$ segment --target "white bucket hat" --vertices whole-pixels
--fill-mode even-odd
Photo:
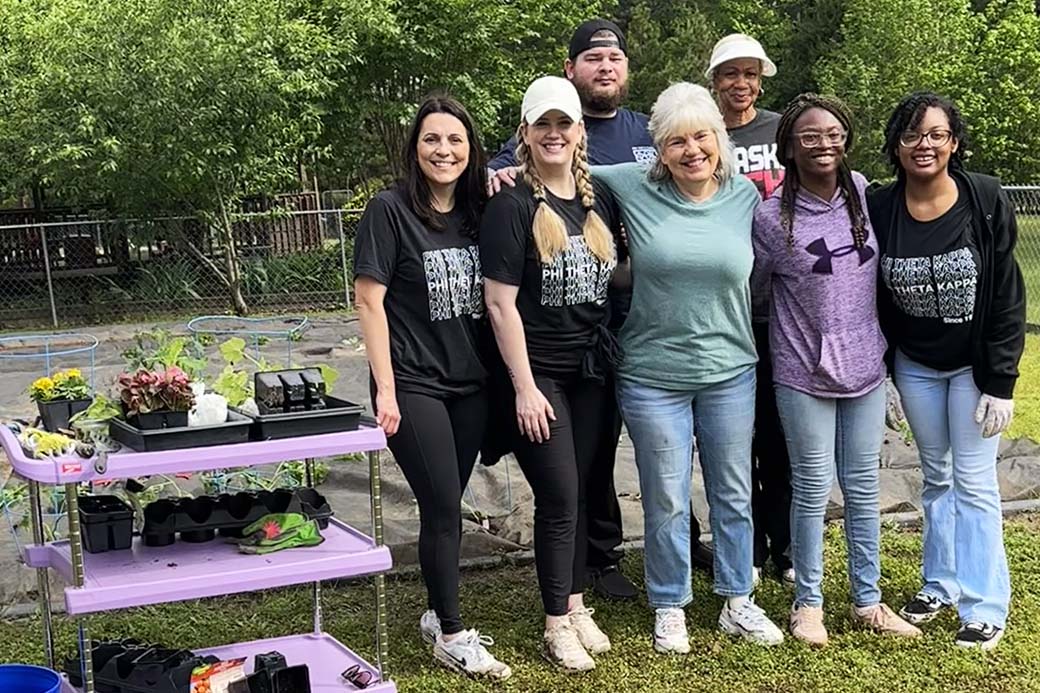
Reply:
[[[527,89],[523,98],[521,108],[523,120],[528,124],[532,124],[549,111],[556,110],[563,112],[575,122],[582,120],[582,110],[580,98],[576,89],[569,80],[556,76],[543,76],[533,81]]]
[[[774,76],[777,72],[776,65],[768,57],[759,41],[749,35],[736,33],[725,36],[716,43],[712,51],[708,68],[705,72],[705,77],[711,81],[715,69],[722,64],[731,60],[742,58],[749,58],[761,60],[762,66],[762,75],[766,77]]]

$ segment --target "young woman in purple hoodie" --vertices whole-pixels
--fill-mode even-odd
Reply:
[[[885,421],[885,340],[879,327],[876,306],[878,249],[866,211],[864,176],[851,171],[844,157],[853,140],[851,117],[845,104],[833,98],[804,93],[791,102],[783,114],[777,131],[777,155],[787,172],[783,185],[756,209],[752,236],[756,256],[751,288],[755,301],[768,301],[771,354],[777,403],[790,457],[792,478],[791,547],[796,577],[795,598],[789,621],[793,636],[813,646],[826,646],[828,638],[823,620],[822,597],[824,516],[836,469],[844,500],[844,521],[855,622],[885,635],[912,637],[921,633],[881,602],[879,543],[879,456]]]

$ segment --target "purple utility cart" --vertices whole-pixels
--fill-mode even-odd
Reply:
[[[198,651],[223,657],[247,657],[247,671],[251,672],[253,655],[276,650],[285,654],[290,664],[308,664],[313,693],[342,693],[353,689],[339,674],[355,663],[375,674],[365,693],[396,693],[396,686],[384,676],[388,653],[384,573],[391,568],[391,556],[383,541],[379,453],[387,443],[381,428],[361,428],[355,431],[229,445],[145,453],[125,451],[84,459],[73,455],[40,461],[26,456],[11,429],[0,425],[0,442],[15,472],[29,483],[33,540],[22,557],[27,565],[36,569],[46,652],[51,669],[56,667],[47,569],[55,570],[68,584],[64,591],[67,613],[77,618],[85,693],[95,693],[89,643],[88,616],[95,612],[311,583],[313,587],[313,632]],[[311,482],[311,459],[360,452],[368,454],[373,528],[371,537],[333,518],[323,534],[327,540],[320,546],[259,556],[242,555],[233,545],[216,542],[193,544],[179,542],[167,547],[145,547],[136,536],[131,550],[89,554],[82,549],[77,495],[82,482],[251,466],[306,458],[307,483]],[[321,580],[373,575],[376,595],[376,664],[370,664],[322,630]],[[39,485],[65,485],[69,531],[69,540],[44,543]],[[62,693],[79,693],[66,682]]]

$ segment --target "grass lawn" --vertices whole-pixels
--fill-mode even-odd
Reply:
[[[1019,230],[1019,235],[1016,248],[1016,258],[1023,273],[1027,294],[1027,321],[1032,324],[1040,324],[1040,216],[1019,215],[1017,219]]]
[[[1040,690],[1040,544],[1036,539],[1040,516],[1010,520],[1006,534],[1014,591],[1009,633],[994,653],[966,652],[952,644],[957,620],[949,614],[927,627],[926,638],[913,642],[889,641],[855,629],[849,620],[844,545],[837,527],[828,528],[826,606],[832,646],[817,652],[789,639],[780,648],[764,649],[731,640],[714,629],[719,603],[703,575],[693,577],[694,602],[687,610],[694,649],[689,656],[663,657],[653,652],[649,636],[653,617],[644,603],[608,603],[593,599],[598,621],[613,640],[614,651],[599,657],[595,673],[567,677],[546,664],[539,655],[541,619],[533,567],[499,568],[464,573],[462,599],[465,616],[496,639],[495,653],[514,668],[512,680],[500,685],[472,682],[436,667],[417,630],[418,617],[425,606],[424,590],[417,579],[394,579],[389,582],[391,673],[403,693],[501,691],[546,692],[710,691],[714,693],[960,692],[1015,693]],[[178,647],[198,647],[309,630],[309,589],[289,589],[258,596],[217,599],[99,615],[91,619],[94,636],[143,638]],[[368,584],[325,589],[326,629],[370,657],[372,652],[372,590]],[[896,608],[919,587],[920,536],[914,531],[886,527],[883,539],[883,591],[887,601]],[[0,623],[0,661],[40,662],[43,656],[36,619]],[[758,591],[758,601],[776,620],[783,620],[792,594],[771,578]],[[69,654],[74,647],[72,621],[58,618],[58,651]],[[641,584],[641,555],[628,555],[622,569]]]
[[[1015,391],[1015,411],[1009,435],[1013,437],[1025,436],[1040,443],[1040,335],[1027,333],[1025,350],[1020,363],[1020,376]],[[1040,285],[1037,286],[1036,303],[1040,306]]]

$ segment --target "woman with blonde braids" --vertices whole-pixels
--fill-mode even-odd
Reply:
[[[515,418],[520,434],[514,452],[535,496],[534,538],[537,573],[545,614],[543,656],[568,671],[588,671],[596,666],[590,655],[608,651],[611,641],[596,625],[582,599],[587,544],[584,486],[606,418],[603,412],[613,394],[605,389],[603,374],[611,365],[611,336],[605,325],[607,288],[617,266],[616,222],[608,194],[594,186],[589,173],[580,98],[572,83],[559,77],[540,77],[529,86],[522,103],[522,121],[517,132],[517,155],[523,177],[514,188],[505,188],[488,203],[481,225],[480,252],[487,304],[498,347],[515,391]]]

